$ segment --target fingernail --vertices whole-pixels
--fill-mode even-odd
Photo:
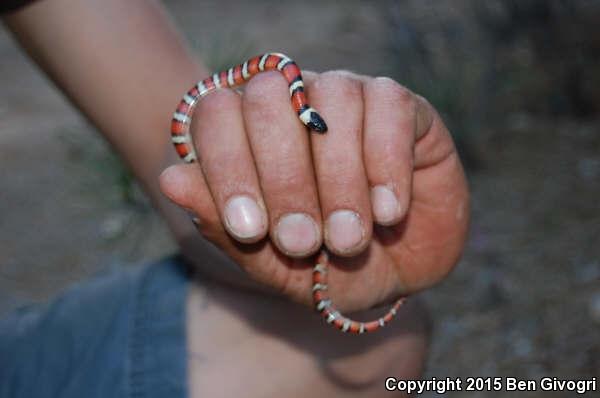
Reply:
[[[224,212],[225,216],[225,223],[227,228],[231,234],[240,239],[249,239],[254,238],[264,233],[266,225],[266,216],[254,200],[247,196],[235,196],[226,203]]]
[[[392,223],[397,219],[399,211],[399,203],[393,191],[384,185],[379,185],[371,188],[371,199],[375,221],[380,224],[386,225]]]
[[[348,251],[354,248],[361,243],[364,232],[361,220],[357,213],[349,210],[339,210],[332,213],[329,217],[327,223],[327,236],[329,243],[339,251],[342,252]]]
[[[280,218],[275,231],[278,242],[283,250],[289,254],[293,254],[300,255],[309,253],[316,245],[319,238],[319,234],[316,222],[309,215],[302,213],[290,213]]]

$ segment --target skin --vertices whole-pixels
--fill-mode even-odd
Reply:
[[[244,96],[232,90],[219,90],[201,101],[193,118],[192,133],[200,162],[192,165],[173,164],[177,161],[168,132],[173,109],[189,86],[209,72],[191,56],[159,4],[146,0],[80,0],[45,0],[3,18],[21,45],[123,157],[169,225],[185,257],[198,269],[198,281],[190,290],[187,306],[190,396],[229,396],[242,387],[245,396],[302,396],[327,393],[336,396],[374,396],[381,393],[385,376],[418,377],[422,369],[427,347],[427,322],[417,300],[411,300],[393,324],[373,336],[346,336],[327,327],[304,306],[310,304],[311,269],[315,253],[323,244],[333,253],[329,294],[341,311],[362,311],[355,317],[367,320],[379,316],[383,309],[368,310],[402,295],[422,290],[440,281],[456,263],[465,242],[469,215],[467,183],[452,140],[438,114],[428,102],[390,79],[362,76],[343,71],[304,74],[308,98],[330,126],[326,135],[308,134],[291,109],[286,81],[276,71],[257,75],[245,86]],[[265,219],[264,225],[254,236],[237,236],[224,220],[228,201],[240,194],[256,201]],[[278,237],[278,224],[289,213],[304,213],[313,219],[317,237],[312,247],[300,253],[287,250]],[[338,247],[327,220],[337,210],[349,210],[360,216],[361,238],[351,247]],[[385,186],[393,191],[398,203],[391,218],[377,219],[373,210],[372,187]],[[278,369],[287,382],[275,384],[262,369]]]

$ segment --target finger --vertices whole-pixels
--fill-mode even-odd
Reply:
[[[246,136],[241,110],[241,96],[232,90],[218,90],[200,101],[194,114],[191,129],[200,164],[213,199],[224,226],[231,236],[240,242],[247,243],[255,242],[265,237],[268,230],[267,215],[251,151]]]
[[[165,169],[159,177],[159,181],[161,192],[177,205],[187,210],[198,228],[206,237],[214,236],[224,231],[217,213],[216,208],[201,170],[194,164],[176,164]]]
[[[311,105],[320,112],[328,125],[328,132],[323,135],[311,135],[313,155],[322,213],[325,219],[325,241],[329,249],[338,255],[349,256],[357,254],[365,248],[370,240],[372,232],[372,222],[367,180],[362,159],[362,140],[363,106],[361,82],[348,72],[328,72],[320,75],[312,81],[308,88]]]
[[[257,75],[247,84],[243,100],[243,113],[250,142],[269,216],[270,229],[272,239],[280,250],[291,256],[306,256],[315,252],[321,245],[321,217],[306,128],[302,125],[290,104],[288,85],[283,77],[274,72]]]
[[[379,225],[392,225],[398,223],[406,213],[410,204],[412,179],[414,160],[414,149],[417,120],[417,101],[414,94],[391,79],[387,78],[374,78],[364,84],[365,113],[364,128],[364,153],[365,165],[370,187],[373,218]]]

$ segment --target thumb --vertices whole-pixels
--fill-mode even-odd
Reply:
[[[177,164],[169,167],[163,171],[159,177],[159,183],[160,189],[164,195],[177,205],[192,213],[190,216],[200,232],[208,239],[213,241],[225,233],[211,194],[202,172],[197,164]]]

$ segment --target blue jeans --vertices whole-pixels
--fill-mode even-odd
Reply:
[[[0,397],[59,397],[63,398],[100,397],[187,397],[185,315],[185,308],[188,280],[185,266],[174,257],[149,265],[111,273],[73,287],[50,303],[38,308],[30,307],[13,312],[0,322]]]

